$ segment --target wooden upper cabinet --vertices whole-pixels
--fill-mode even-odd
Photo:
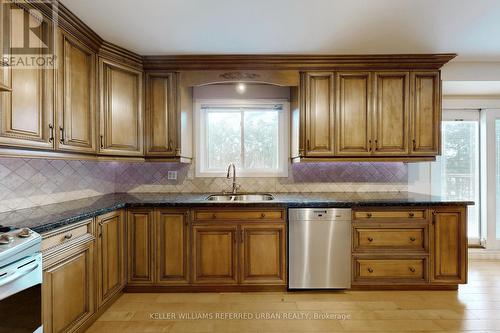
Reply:
[[[222,225],[214,225],[194,226],[192,230],[192,255],[193,283],[198,284],[238,284],[237,236],[238,226],[234,224]]]
[[[59,48],[58,111],[57,115],[58,119],[57,134],[56,144],[58,149],[86,153],[96,153],[95,117],[95,104],[96,58],[94,52],[84,45],[64,32],[60,32],[58,36]]]
[[[280,224],[259,225],[251,224],[241,225],[241,233],[240,264],[239,262],[241,281],[242,284],[286,284],[286,235],[285,224]]]
[[[333,156],[334,152],[334,122],[335,106],[334,83],[334,74],[331,72],[310,72],[308,73],[303,73],[301,77],[302,83],[305,87],[303,92],[304,94],[305,119],[306,127],[305,134],[306,138],[305,156]]]
[[[19,65],[11,67],[3,67],[2,83],[4,87],[11,89],[13,91],[1,93],[0,145],[4,146],[49,149],[54,149],[54,101],[55,97],[54,90],[54,70],[39,68],[35,66],[26,66]],[[24,23],[29,21],[29,27],[39,26],[40,33],[46,36],[51,33],[53,26],[49,21],[43,21],[13,4],[11,6],[12,10],[6,10],[5,4],[2,4],[2,50],[4,54],[16,53],[15,49],[22,48],[25,42]],[[30,47],[34,49],[33,53],[37,52],[36,47],[40,50],[36,55],[42,55],[43,42],[34,38],[30,42]],[[25,54],[17,54],[22,58]],[[31,58],[34,55],[26,55]]]
[[[126,264],[125,251],[126,247],[125,230],[125,222],[123,218],[122,211],[116,211],[97,217],[97,271],[98,281],[97,286],[98,293],[97,303],[99,308],[120,291],[121,291],[126,282]]]
[[[180,124],[177,111],[176,76],[175,72],[165,74],[146,74],[146,124],[145,128],[146,140],[146,155],[153,156],[179,156],[180,150],[178,137],[180,133],[179,124]]]
[[[143,155],[143,139],[142,72],[141,70],[121,65],[112,61],[100,58],[99,63],[100,103],[100,130],[99,143],[100,147],[99,152],[102,154],[112,155],[139,156]]]
[[[428,72],[412,72],[410,81],[412,88],[411,94],[412,98],[411,102],[410,135],[411,142],[410,147],[410,155],[433,156],[438,155],[440,151],[441,119],[441,101],[440,76],[438,71],[430,71]]]
[[[372,73],[368,72],[338,72],[336,76],[337,106],[337,113],[335,130],[336,132],[336,156],[363,156],[371,154],[372,146],[371,134],[372,90]]]
[[[58,103],[57,149],[85,153],[96,153],[95,116],[95,103],[96,57],[94,52],[84,45],[64,32],[59,32],[58,39],[59,56]]]
[[[467,282],[467,232],[466,209],[463,207],[439,207],[433,211],[433,227],[431,230],[431,243],[433,253],[431,273],[431,282],[441,284],[458,284]]]
[[[154,280],[153,233],[153,211],[144,209],[134,209],[127,212],[128,258],[128,284],[152,284]]]
[[[176,284],[185,284],[189,283],[188,254],[189,227],[187,216],[187,212],[174,210],[166,210],[158,210],[155,215],[157,248],[156,281],[157,284],[171,285]]]
[[[408,134],[409,112],[409,97],[410,93],[409,84],[409,72],[376,72],[374,75],[374,93],[375,101],[373,123],[373,133],[372,138],[374,147],[373,152],[376,155],[408,155]]]

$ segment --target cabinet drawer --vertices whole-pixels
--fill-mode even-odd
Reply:
[[[354,251],[365,250],[380,250],[385,249],[409,251],[426,251],[427,237],[427,229],[423,228],[384,228],[380,229],[370,228],[354,228]]]
[[[195,211],[194,216],[194,220],[232,220],[230,221],[241,220],[247,221],[250,220],[284,220],[284,210],[218,210],[220,211],[215,210],[213,211]]]
[[[393,282],[397,283],[406,282],[423,282],[427,281],[427,258],[391,259],[370,259],[354,258],[354,280],[358,282],[377,282],[377,280],[383,283]]]
[[[362,210],[354,211],[353,214],[354,220],[368,220],[373,219],[396,220],[408,219],[413,220],[425,220],[427,216],[426,209],[411,209],[413,210],[405,209],[399,210],[372,210]]]
[[[78,223],[78,225],[67,227],[63,227],[55,230],[43,236],[41,247],[42,252],[45,252],[59,246],[69,244],[80,240],[84,238],[85,236],[92,237],[92,224],[93,220],[89,219],[82,222]]]

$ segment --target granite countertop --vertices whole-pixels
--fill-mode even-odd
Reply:
[[[445,205],[471,205],[475,203],[468,201],[450,201],[439,197],[406,192],[343,192],[341,193],[281,193],[273,194],[276,200],[259,202],[216,202],[204,200],[209,195],[205,193],[190,194],[168,193],[143,193],[137,194],[123,193],[111,194],[37,207],[8,212],[0,213],[0,225],[19,227],[28,227],[39,233],[47,232],[56,228],[109,212],[118,209],[128,207],[237,207],[253,207],[314,208],[322,207],[329,208],[376,206],[422,206]]]

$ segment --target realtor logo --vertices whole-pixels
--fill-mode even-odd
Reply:
[[[58,2],[55,0],[1,0],[1,11],[3,43],[2,47],[3,51],[1,65],[11,67],[14,69],[54,69],[57,63],[55,55],[58,14]],[[45,16],[42,15],[42,9],[45,14]]]

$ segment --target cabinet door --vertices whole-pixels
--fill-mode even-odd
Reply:
[[[44,332],[54,333],[65,332],[73,332],[93,314],[95,310],[94,297],[93,246],[93,242],[89,242],[66,251],[56,258],[47,260],[44,258],[46,268],[43,273],[43,320]]]
[[[128,251],[128,280],[129,284],[152,284],[154,279],[153,269],[154,265],[153,250],[153,239],[152,235],[153,231],[153,212],[149,210],[130,210],[127,214]]]
[[[125,274],[125,267],[126,263],[125,258],[125,224],[122,217],[122,212],[118,211],[97,217],[97,230],[98,234],[97,241],[97,268],[98,284],[97,282],[98,297],[97,301],[99,308],[124,287],[126,279]]]
[[[1,93],[0,145],[6,146],[48,149],[54,149],[54,75],[55,71],[51,69],[43,69],[36,66],[22,65],[18,62],[17,66],[3,67],[5,85],[13,91]],[[11,54],[16,52],[13,50],[24,46],[24,22],[29,22],[30,27],[40,27],[40,34],[45,35],[50,34],[53,25],[47,21],[41,21],[36,17],[19,8],[15,4],[11,5],[12,10],[6,10],[6,4],[2,3],[3,11],[3,52]],[[34,37],[30,42],[30,48],[43,50],[43,42]],[[25,61],[34,55],[18,54],[19,60]],[[40,52],[36,55],[42,56],[42,50]]]
[[[399,155],[401,156],[408,155],[408,147],[409,99],[410,90],[409,87],[409,72],[376,72],[374,80],[374,91],[375,101],[373,133],[375,155]]]
[[[286,261],[285,224],[255,225],[248,224],[241,226],[240,271],[242,284],[286,284]]]
[[[110,61],[101,58],[99,67],[101,103],[100,108],[100,148],[99,150],[100,154],[134,156],[139,156],[143,154],[142,87],[142,71],[120,65]]]
[[[330,72],[317,72],[315,73],[306,73],[302,75],[301,84],[305,85],[304,99],[306,128],[305,132],[306,140],[306,148],[305,152],[306,156],[333,156],[334,152],[334,110],[335,106],[334,95],[334,74]]]
[[[175,74],[171,73],[167,74],[148,74],[146,78],[146,155],[155,156],[176,156],[180,153],[178,144],[179,122],[176,105],[176,85]]]
[[[79,152],[92,153],[96,153],[95,136],[95,69],[96,65],[95,60],[95,53],[85,46],[65,33],[60,31],[58,38],[59,55],[58,108],[57,149]]]
[[[337,77],[336,89],[337,91],[337,110],[336,133],[337,137],[336,144],[336,154],[340,156],[359,156],[370,155],[372,152],[371,129],[371,112],[372,108],[371,79],[371,74],[367,72],[338,72]]]
[[[196,284],[235,284],[238,282],[237,273],[237,249],[236,245],[237,239],[237,225],[211,225],[209,226],[194,226],[192,230],[193,240],[192,250],[193,256],[193,282]]]
[[[432,243],[433,258],[432,269],[432,283],[447,284],[451,284],[466,283],[467,279],[466,273],[467,271],[467,235],[466,209],[462,207],[441,207],[434,210],[433,214]]]
[[[160,210],[156,212],[155,222],[156,226],[157,248],[156,283],[169,285],[174,284],[186,284],[189,282],[188,273],[188,221],[186,212],[170,210]]]
[[[441,123],[441,106],[440,79],[439,72],[412,72],[410,81],[412,86],[411,103],[411,116],[410,121],[411,131],[411,148],[410,153],[413,155],[431,156],[438,155],[440,151]]]

